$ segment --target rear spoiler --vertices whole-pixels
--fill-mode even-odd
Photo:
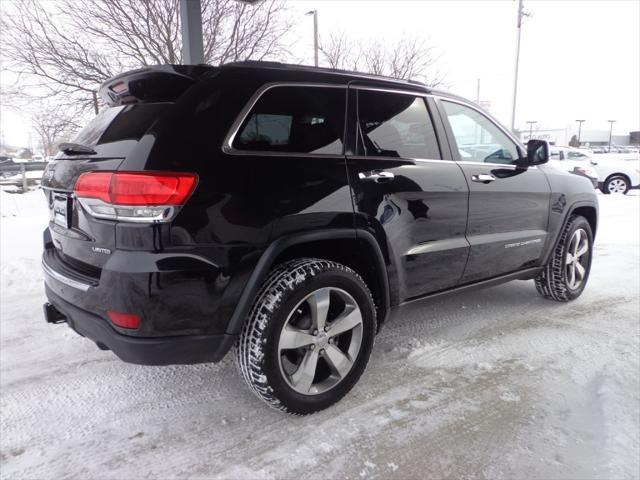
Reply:
[[[217,70],[215,67],[204,65],[160,65],[129,71],[114,77],[106,81],[100,86],[99,93],[102,100],[110,106],[122,105],[136,103],[171,101],[176,99],[202,77]]]

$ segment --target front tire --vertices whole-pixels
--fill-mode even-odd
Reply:
[[[272,407],[292,414],[305,415],[327,408],[338,401],[352,389],[366,367],[372,350],[376,328],[375,306],[369,289],[359,275],[346,266],[327,260],[307,258],[287,262],[275,268],[268,277],[258,295],[236,345],[236,361],[245,381],[256,395]]]
[[[577,215],[572,215],[562,233],[552,257],[541,273],[535,280],[536,289],[544,298],[564,302],[572,300],[580,296],[586,286],[591,268],[593,244],[593,234],[589,223],[584,217]]]
[[[623,194],[627,194],[630,188],[630,184],[627,178],[621,175],[614,175],[606,179],[603,185],[601,191],[605,194],[619,193]]]

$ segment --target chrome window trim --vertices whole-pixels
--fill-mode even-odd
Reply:
[[[86,292],[91,286],[91,285],[72,279],[55,271],[48,265],[47,265],[43,259],[42,264],[42,268],[46,275],[70,287]],[[45,282],[47,278],[45,275]]]
[[[489,120],[513,142],[519,150],[524,150],[522,144],[493,117],[479,108],[468,102],[440,95],[418,90],[410,90],[364,85],[357,85],[305,82],[271,82],[263,85],[254,93],[233,122],[223,143],[222,149],[225,154],[244,156],[262,156],[337,159],[345,158],[344,145],[342,154],[327,154],[296,152],[284,152],[235,149],[232,145],[242,125],[255,105],[265,92],[278,87],[300,87],[348,89],[386,92],[440,100],[447,101],[465,106],[474,110]],[[510,164],[471,162],[461,160],[412,158],[398,157],[413,161],[430,163],[439,162],[455,162],[461,165],[482,165],[516,169],[518,166]],[[397,157],[375,156],[367,156],[366,159],[388,159]],[[534,166],[528,168],[538,168]]]
[[[306,153],[304,152],[283,152],[252,150],[240,150],[233,147],[233,143],[242,125],[255,105],[266,92],[274,88],[281,87],[299,87],[347,89],[347,85],[324,83],[294,82],[271,82],[261,86],[251,97],[247,103],[240,112],[233,123],[223,143],[222,150],[224,153],[233,155],[274,156],[320,158],[344,158],[344,139],[343,142],[343,153],[339,154]],[[345,96],[345,111],[347,100]]]
[[[412,162],[431,163],[437,163],[441,164],[446,163],[453,165],[455,165],[454,161],[447,159],[434,159],[418,158],[402,157],[380,156],[351,155],[347,155],[347,158],[353,160],[376,160],[385,161],[392,160]]]
[[[410,90],[398,89],[386,87],[382,87],[363,85],[356,85],[349,85],[350,89],[362,90],[377,91],[387,93],[394,93],[406,95],[417,96],[425,98],[432,95],[425,91],[420,91],[418,90],[414,91]]]

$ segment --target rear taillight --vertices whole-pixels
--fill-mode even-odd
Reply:
[[[81,174],[75,185],[74,192],[76,197],[89,213],[98,218],[139,222],[148,222],[167,221],[171,220],[176,207],[182,206],[194,191],[197,181],[197,176],[189,173],[156,173],[134,172],[89,172]]]

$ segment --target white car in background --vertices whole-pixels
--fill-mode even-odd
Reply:
[[[598,187],[604,194],[617,193],[625,194],[631,189],[640,188],[640,160],[635,156],[623,158],[616,156],[603,154],[599,155],[591,155],[586,151],[570,147],[558,146],[550,146],[550,163],[567,162],[568,170],[572,171],[575,167],[596,170],[598,181]]]
[[[599,179],[598,174],[591,162],[591,158],[578,150],[568,147],[563,147],[549,146],[549,165],[561,170],[574,174],[588,178],[596,189],[598,187]]]

